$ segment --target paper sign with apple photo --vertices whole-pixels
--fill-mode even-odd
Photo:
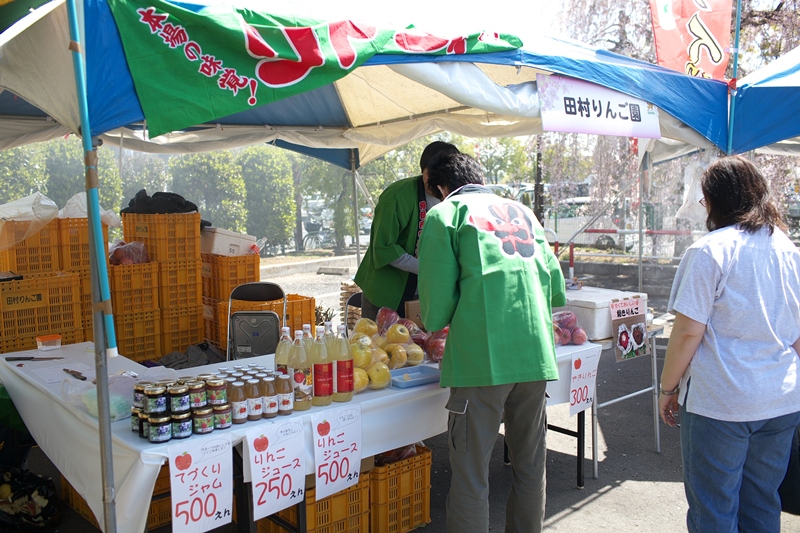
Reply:
[[[650,350],[647,340],[646,309],[641,298],[636,297],[631,299],[613,300],[610,304],[610,309],[612,320],[612,330],[614,337],[615,354],[617,362],[630,359],[649,354]]]

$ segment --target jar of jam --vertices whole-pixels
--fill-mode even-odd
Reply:
[[[168,412],[167,390],[164,386],[156,385],[145,387],[145,401],[144,410],[149,415],[164,413]]]
[[[189,411],[191,406],[188,386],[184,385],[174,385],[168,388],[168,392],[170,401],[170,411],[173,413],[183,413]]]
[[[231,405],[226,403],[227,404],[217,405],[213,406],[214,418],[214,428],[217,430],[230,428],[232,424],[232,410]]]
[[[176,382],[178,384],[185,384],[191,381],[196,381],[196,380],[195,376],[182,376],[178,378]]]
[[[131,409],[131,427],[132,431],[137,433],[140,431],[139,414],[142,410],[140,408],[133,406]]]
[[[143,409],[145,405],[145,396],[144,391],[146,387],[154,385],[152,382],[145,381],[141,381],[134,384],[134,390],[133,401],[134,407],[138,408]]]
[[[191,381],[186,384],[188,388],[190,396],[190,404],[192,409],[196,409],[207,405],[206,385],[204,381]]]
[[[244,389],[244,382],[240,381],[234,381],[232,385],[230,396],[230,401],[232,409],[232,420],[234,424],[241,424],[246,422],[248,414],[247,405],[247,400]]]
[[[206,434],[211,433],[214,429],[214,420],[212,407],[209,406],[205,406],[192,411],[193,431],[194,434]]]
[[[157,380],[156,385],[164,386],[166,388],[170,387],[176,383],[176,379],[165,379],[161,380]]]
[[[202,373],[204,374],[200,374],[197,376],[197,380],[206,381],[209,379],[213,379],[214,378],[214,374],[210,373]]]
[[[278,400],[275,383],[275,378],[271,376],[266,376],[261,379],[261,389],[263,409],[263,418],[275,418],[278,414]]]
[[[149,431],[148,414],[141,410],[138,414],[139,437],[149,440]]]
[[[211,406],[220,405],[228,403],[226,380],[214,378],[206,381],[206,391],[208,402]]]
[[[187,410],[186,412],[180,413],[173,413],[171,417],[172,429],[172,437],[176,439],[182,439],[191,436],[193,429],[192,412]]]
[[[263,415],[263,401],[261,392],[260,381],[256,379],[249,379],[245,384],[245,394],[247,401],[247,420],[252,421],[256,421],[261,419]]]
[[[278,379],[276,387],[278,402],[278,415],[288,415],[292,414],[294,407],[294,388],[290,381],[290,376],[283,374],[281,374]]]
[[[160,443],[169,441],[172,437],[172,430],[171,417],[168,415],[163,415],[159,414],[158,416],[151,416],[148,418],[149,430],[149,442],[154,443]]]

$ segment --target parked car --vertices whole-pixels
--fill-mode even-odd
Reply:
[[[580,229],[593,218],[588,212],[590,196],[567,198],[546,209],[544,216],[544,227],[551,229],[557,234],[559,243],[565,243]],[[582,233],[573,240],[574,244],[602,247],[616,247],[624,237],[616,233]],[[590,227],[596,229],[618,229],[619,220],[617,216],[603,214]],[[553,235],[548,233],[548,241],[554,242]]]

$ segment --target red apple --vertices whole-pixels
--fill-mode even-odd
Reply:
[[[571,340],[572,344],[577,345],[582,345],[588,340],[587,335],[582,328],[576,327],[572,332],[571,336]]]
[[[399,318],[398,323],[403,325],[404,326],[409,329],[412,333],[414,329],[418,329],[417,325],[411,320],[407,318]]]
[[[389,329],[393,325],[398,321],[400,317],[396,311],[392,309],[385,307],[381,307],[378,312],[375,320],[378,326],[380,334]]]
[[[185,452],[179,456],[175,458],[175,467],[179,470],[186,470],[190,467],[192,463],[192,459],[191,455]]]
[[[574,361],[574,368],[577,370],[581,368],[582,364],[582,362],[580,358],[579,358]]]
[[[428,334],[421,330],[417,333],[412,333],[411,340],[416,344],[421,347],[423,347],[428,339]]]
[[[263,435],[260,436],[253,441],[253,445],[254,449],[258,452],[263,452],[267,450],[269,441],[267,437]]]
[[[571,338],[571,334],[569,329],[561,327],[559,331],[559,339],[558,341],[560,345],[565,346],[570,344]]]
[[[435,362],[439,362],[442,360],[445,348],[446,340],[439,338],[430,338],[427,344],[426,348],[426,352],[431,361]]]
[[[321,423],[318,424],[317,429],[319,435],[324,437],[325,436],[329,434],[330,428],[330,423],[326,420]]]

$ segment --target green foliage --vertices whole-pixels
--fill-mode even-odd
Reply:
[[[156,192],[167,191],[171,190],[171,178],[168,166],[167,157],[147,153],[133,152],[125,150],[123,157],[122,166],[123,197],[126,207],[128,201],[133,198],[139,190],[145,189],[150,196]]]
[[[35,192],[44,192],[46,182],[44,165],[41,159],[41,154],[32,144],[22,147],[0,151],[0,205],[25,197]]]
[[[288,244],[292,237],[294,217],[294,188],[290,158],[287,151],[264,145],[248,147],[238,155],[237,161],[247,192],[247,207],[246,232],[257,237],[266,236],[268,245],[277,246]]]
[[[238,232],[244,232],[247,213],[245,204],[246,192],[240,169],[230,151],[229,150],[179,156],[170,160],[169,166],[172,177],[172,191],[197,204],[203,219],[211,222],[214,226]]]

